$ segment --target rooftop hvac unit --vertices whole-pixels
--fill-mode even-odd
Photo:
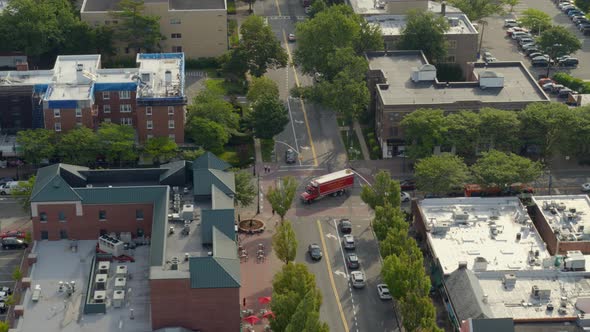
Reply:
[[[432,228],[432,234],[442,234],[447,233],[450,229],[450,224],[445,222],[443,223],[439,223],[435,224]]]
[[[567,313],[567,309],[563,307],[561,307],[558,309],[558,313],[561,315],[566,315]]]
[[[93,297],[94,303],[106,303],[106,291],[102,290],[98,290],[94,292],[94,296]]]
[[[98,274],[103,274],[108,275],[108,274],[110,267],[110,262],[106,261],[102,261],[98,263]]]
[[[106,290],[106,285],[108,276],[105,274],[97,274],[95,278],[95,289],[98,290]]]
[[[488,262],[487,261],[484,257],[476,257],[474,260],[474,265],[473,270],[476,271],[486,271],[487,269]]]
[[[126,265],[118,265],[116,269],[116,276],[119,277],[126,277],[127,275],[128,269]]]
[[[462,211],[460,212],[454,212],[453,214],[453,218],[457,221],[467,221],[469,218],[469,213],[466,211]]]
[[[105,235],[100,236],[98,241],[99,243],[99,249],[116,257],[123,255],[124,251],[124,243],[116,238]]]
[[[564,307],[563,308],[567,307],[568,299],[567,297],[561,297],[560,300],[560,307]]]
[[[115,286],[114,284],[115,290],[124,290],[126,287],[126,277],[116,277],[115,280]]]
[[[515,275],[513,274],[505,274],[502,279],[502,283],[503,283],[505,289],[510,289],[515,287],[516,281],[517,280]]]
[[[112,298],[113,307],[116,308],[121,308],[123,305],[125,298],[125,291],[123,290],[115,290],[113,294],[113,300]]]
[[[183,220],[193,220],[194,218],[194,206],[191,204],[185,204],[182,208],[182,214],[181,216]]]

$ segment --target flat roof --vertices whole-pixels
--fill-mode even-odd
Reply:
[[[178,11],[201,10],[213,10],[226,9],[226,4],[225,0],[200,0],[196,1],[192,0],[147,0],[146,3],[168,3],[169,7],[169,11]],[[81,8],[81,12],[102,12],[115,11],[119,10],[119,4],[122,0],[85,0]]]
[[[137,54],[136,60],[139,65],[139,76],[141,83],[138,88],[137,94],[137,98],[157,98],[180,97],[184,95],[184,53],[159,53],[143,54]]]
[[[490,88],[482,89],[477,81],[463,82],[454,82],[448,86],[432,81],[425,81],[415,82],[410,79],[413,71],[428,63],[420,51],[389,51],[386,56],[382,53],[374,53],[368,55],[370,70],[381,70],[388,84],[388,89],[377,88],[384,105],[430,105],[434,107],[446,104],[465,103],[472,103],[477,104],[509,102],[538,102],[549,101],[548,96],[541,90],[530,73],[521,62],[499,62],[490,64],[486,67],[484,63],[475,63],[474,73],[479,76],[483,71],[493,71],[504,76],[503,88]]]
[[[385,6],[389,2],[396,2],[391,0],[350,0],[349,2],[355,13],[361,15],[389,14],[397,14],[402,15],[406,13],[389,13]],[[433,1],[428,1],[428,10],[432,12],[439,13],[441,12],[441,4],[437,2]],[[461,13],[460,10],[447,4],[446,7],[446,13]]]
[[[460,262],[466,262],[469,269],[474,270],[475,260],[481,257],[487,262],[487,271],[533,270],[542,269],[541,261],[550,256],[544,244],[526,210],[517,197],[486,198],[476,197],[425,199],[418,202],[419,207],[428,230],[427,238],[434,255],[439,261],[444,273],[449,274],[458,268]],[[520,239],[516,238],[520,233]]]
[[[372,24],[379,26],[384,36],[400,36],[407,23],[407,15],[374,15],[365,17],[366,20]],[[469,20],[465,14],[459,13],[453,13],[445,15],[449,23],[450,28],[446,33],[447,35],[456,34],[478,34],[478,32]]]
[[[133,257],[137,260],[133,263],[111,263],[109,278],[107,285],[107,305],[106,314],[83,314],[83,308],[93,255],[97,241],[92,240],[78,241],[78,252],[71,252],[69,239],[59,241],[37,241],[33,252],[37,254],[37,260],[31,274],[31,286],[26,292],[23,300],[24,314],[17,326],[16,331],[73,332],[117,331],[151,331],[150,306],[150,290],[147,276],[148,266],[149,246],[139,246],[134,250]],[[114,308],[111,301],[114,288],[114,272],[117,265],[124,265],[128,266],[128,274],[134,278],[127,278],[126,289],[133,289],[131,294],[127,294],[124,305],[120,308]],[[58,284],[61,281],[67,282],[76,281],[76,292],[68,298],[64,293],[58,293]],[[34,303],[31,299],[32,291],[39,284],[41,288],[41,297],[39,301]],[[130,309],[134,309],[134,319],[129,318]]]
[[[551,196],[533,196],[533,200],[537,205],[550,226],[560,241],[590,241],[590,198],[586,195],[553,195]]]
[[[179,258],[178,271],[189,272],[189,262],[184,260],[185,258],[185,254],[188,253],[190,257],[206,257],[212,250],[211,246],[205,247],[202,242],[201,225],[201,221],[200,217],[188,224],[190,230],[188,235],[181,234],[185,223],[182,220],[176,221],[169,219],[166,229],[167,233],[172,226],[174,229],[174,234],[167,234],[166,246],[164,256],[165,261],[171,261],[174,257]],[[201,214],[200,210],[202,209],[208,208],[210,203],[206,202],[200,205],[195,205],[191,202],[194,206],[195,210],[195,216],[200,216]]]

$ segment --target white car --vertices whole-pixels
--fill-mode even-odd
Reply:
[[[344,236],[343,242],[345,250],[346,249],[355,249],[355,243],[353,235],[347,234]]]
[[[377,287],[378,294],[380,299],[383,300],[391,300],[392,298],[392,296],[386,284],[378,284]]]
[[[584,192],[589,192],[590,190],[590,183],[585,183],[581,185],[581,190]]]
[[[411,195],[407,192],[401,192],[400,194],[401,202],[409,202],[411,199]]]
[[[507,28],[517,27],[518,26],[518,22],[516,20],[512,19],[507,19],[505,20],[504,21],[504,27]]]
[[[364,272],[360,271],[352,271],[350,274],[350,279],[353,287],[356,288],[364,288],[366,284]]]

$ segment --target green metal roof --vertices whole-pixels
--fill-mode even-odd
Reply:
[[[212,209],[233,209],[234,207],[234,203],[233,199],[226,194],[215,186],[216,185],[211,185],[211,205]]]
[[[180,171],[184,172],[185,171],[186,161],[182,160],[181,161],[177,161],[161,165],[160,167],[166,169],[166,170],[160,177],[160,182],[164,181],[169,177]]]
[[[202,244],[211,244],[213,241],[213,234],[212,230],[214,226],[224,233],[227,237],[231,238],[235,238],[235,232],[234,209],[225,209],[221,210],[201,210],[201,228]]]
[[[211,195],[211,185],[214,185],[223,192],[229,195],[235,194],[235,180],[233,172],[228,172],[215,169],[193,169],[193,194],[199,196],[207,196]]]
[[[213,244],[213,256],[209,257],[191,257],[189,260],[189,268],[191,283],[191,288],[236,288],[240,287],[240,263],[237,257],[237,250],[235,242],[229,237],[215,227],[212,227],[212,234],[214,239]]]
[[[38,169],[36,181],[31,194],[31,202],[45,202],[68,201],[79,201],[82,199],[59,174],[60,164],[58,164]]]
[[[231,165],[220,159],[211,152],[206,152],[202,155],[193,162],[193,169],[215,169],[223,171],[231,168]]]

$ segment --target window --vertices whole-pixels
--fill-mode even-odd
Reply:
[[[103,112],[106,113],[111,113],[111,105],[103,105]]]
[[[455,56],[450,55],[452,56],[447,56],[444,60],[443,62],[446,63],[455,63],[456,61]]]
[[[107,216],[106,210],[99,210],[98,217],[99,215],[99,220],[106,220],[106,216]]]
[[[457,47],[457,41],[455,40],[448,40],[448,48],[451,49],[456,49]]]
[[[136,219],[139,220],[143,220],[144,218],[144,214],[142,209],[136,209]]]
[[[62,211],[61,210],[58,214],[58,220],[61,222],[65,222],[66,220],[65,213]]]
[[[128,113],[132,111],[131,104],[121,104],[120,107],[120,112],[123,113]]]
[[[66,239],[68,238],[67,233],[67,231],[62,229],[61,231],[60,229],[60,239]]]
[[[146,106],[146,115],[152,115],[152,107],[150,106]]]
[[[182,52],[182,46],[172,46],[172,52]]]
[[[181,33],[172,33],[171,36],[172,39],[180,39],[181,37]]]
[[[181,20],[177,18],[174,18],[170,19],[170,24],[172,25],[176,25],[181,24]]]
[[[40,222],[42,222],[46,223],[47,221],[47,213],[45,212],[41,212],[39,216]]]
[[[78,117],[82,117],[82,110],[80,108],[76,108],[75,113],[77,118]]]
[[[169,129],[174,129],[175,127],[175,125],[174,120],[170,120],[169,119],[168,124]]]
[[[54,109],[54,116],[55,118],[59,118],[61,113],[60,110],[61,109]]]
[[[153,122],[152,120],[148,120],[147,123],[147,129],[153,129]]]
[[[119,94],[119,98],[122,99],[130,99],[130,91],[120,91]]]
[[[48,231],[41,231],[41,240],[48,240]]]
[[[174,106],[168,106],[168,115],[174,115]]]
[[[132,118],[121,118],[121,124],[124,125],[132,125]]]
[[[103,100],[109,100],[110,98],[110,92],[103,92],[102,94]]]
[[[107,123],[111,123],[111,118],[104,118],[104,122]]]
[[[56,122],[54,125],[54,128],[56,132],[60,132],[61,130],[61,124],[60,122]]]
[[[124,49],[124,52],[127,54],[131,53],[130,52],[130,50],[128,47]]]

